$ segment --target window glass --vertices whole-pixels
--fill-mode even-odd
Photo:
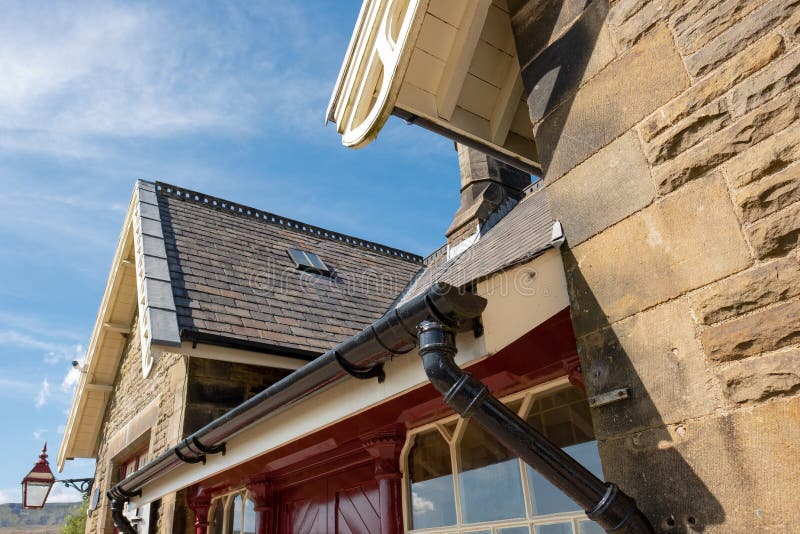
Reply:
[[[605,534],[605,530],[596,523],[592,521],[582,521],[580,524],[580,534]]]
[[[242,499],[241,495],[236,495],[233,500],[232,507],[231,505],[230,513],[232,517],[231,528],[231,532],[234,534],[240,534],[242,531]]]
[[[412,528],[418,529],[452,525],[456,523],[454,487],[449,447],[439,432],[434,429],[416,436],[408,458],[411,492]]]
[[[224,516],[224,529],[223,534],[230,534],[233,532],[232,529],[235,513],[234,502],[232,497],[228,497],[226,500],[226,510]]]
[[[459,487],[463,522],[469,523],[525,517],[524,497],[522,490],[519,460],[473,421],[468,422],[459,446],[460,461],[459,470]]]
[[[603,478],[599,455],[593,433],[588,405],[582,390],[572,387],[540,399],[532,405],[527,421],[578,461],[599,478]],[[532,497],[532,508],[534,515],[543,515],[564,512],[580,511],[580,507],[533,469],[526,465],[530,493]]]
[[[570,523],[559,523],[557,524],[540,525],[535,527],[535,534],[573,534],[573,530]]]
[[[253,501],[249,498],[245,500],[244,515],[244,521],[242,533],[245,534],[255,534],[256,528],[256,519],[257,515],[255,509],[255,505]]]
[[[473,421],[468,419],[454,419],[436,423],[436,428],[412,434],[408,458],[408,483],[411,521],[411,529],[435,529],[436,534],[599,534],[603,530],[587,519],[582,510],[560,491],[517,458]],[[545,394],[528,392],[525,397],[506,402],[507,406],[602,480],[603,476],[585,393],[579,388],[562,386]],[[528,492],[522,491],[526,483]]]

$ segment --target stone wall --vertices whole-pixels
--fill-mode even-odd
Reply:
[[[101,432],[95,476],[95,488],[99,488],[102,493],[99,508],[88,518],[86,531],[92,533],[113,533],[108,499],[104,493],[119,480],[118,466],[133,454],[143,449],[149,449],[147,460],[153,459],[179,440],[182,435],[183,406],[185,397],[186,369],[185,357],[174,354],[165,354],[157,359],[148,378],[142,376],[140,337],[136,331],[138,322],[134,317],[127,345],[122,356],[116,380],[107,408]],[[175,495],[165,498],[157,510],[158,533],[173,533],[173,523],[176,517],[182,519],[183,510],[176,510]],[[174,530],[180,533],[183,529]]]
[[[568,241],[563,256],[568,275],[572,314],[589,395],[624,387],[631,389],[631,398],[592,411],[606,475],[635,497],[659,532],[791,532],[800,521],[800,282],[798,247],[800,223],[800,0],[510,0],[513,26],[529,108],[553,213],[563,224]]]
[[[138,321],[134,319],[126,348],[122,357],[116,381],[108,404],[100,437],[94,487],[101,490],[100,506],[87,520],[87,533],[111,533],[113,528],[106,491],[119,480],[118,467],[133,454],[144,449],[150,450],[146,461],[152,460],[185,437],[267,387],[291,371],[206,359],[188,358],[179,354],[165,353],[157,357],[149,378],[142,377],[140,337],[136,332]],[[193,520],[183,493],[166,495],[155,504],[156,531],[160,533],[174,533],[193,532]]]

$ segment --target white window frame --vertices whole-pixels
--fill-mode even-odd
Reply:
[[[492,534],[500,534],[501,529],[516,527],[529,527],[531,534],[535,533],[535,527],[556,524],[571,523],[574,534],[580,534],[580,524],[589,521],[583,511],[568,512],[544,515],[533,515],[527,465],[518,459],[525,506],[525,517],[506,520],[476,523],[462,523],[461,499],[458,478],[459,470],[457,449],[469,419],[464,419],[456,414],[413,429],[408,432],[401,456],[401,464],[404,480],[402,495],[404,523],[406,532],[417,534],[467,534],[488,532]],[[412,518],[408,457],[416,436],[435,428],[448,444],[449,448],[453,478],[456,518],[456,524],[441,527],[417,529],[410,529]],[[570,386],[568,378],[563,377],[502,398],[501,401],[506,405],[522,399],[517,415],[526,414],[537,397],[548,395]],[[454,421],[458,422],[451,436],[445,426]]]
[[[250,502],[254,502],[250,492],[243,488],[242,488],[214,497],[209,508],[207,520],[209,525],[208,530],[208,534],[240,534],[232,532],[232,528],[228,528],[229,524],[233,524],[231,520],[233,511],[233,502],[237,496],[241,496],[242,500],[242,505],[240,511],[241,525],[245,524],[245,515],[246,502],[249,498]],[[223,532],[213,532],[211,526],[213,523],[213,516],[217,503],[222,501],[223,521],[222,519]],[[257,511],[256,513],[256,521],[258,521]]]

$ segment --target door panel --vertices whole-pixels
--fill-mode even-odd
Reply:
[[[339,491],[337,497],[336,534],[380,534],[379,495],[377,482],[371,481],[355,487]]]
[[[280,495],[280,534],[380,534],[379,493],[378,483],[374,479],[372,466],[368,465],[305,483],[282,491]]]
[[[327,479],[321,479],[283,491],[280,498],[281,526],[280,534],[328,534],[328,518]]]

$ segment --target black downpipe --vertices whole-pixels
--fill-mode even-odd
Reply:
[[[237,433],[272,416],[352,375],[360,378],[381,377],[383,362],[398,354],[403,354],[414,348],[417,339],[416,326],[423,320],[433,318],[445,324],[449,329],[467,329],[472,327],[472,320],[479,317],[486,305],[485,299],[444,283],[437,283],[421,294],[393,309],[368,327],[205,426],[118,483],[108,491],[109,497],[124,503],[139,492],[144,485],[162,476],[184,463],[205,462],[206,455],[218,452],[224,454],[226,440]]]
[[[454,360],[456,350],[454,334],[441,323],[425,320],[418,325],[419,350],[427,376],[436,389],[444,395],[446,403],[464,417],[470,417],[490,434],[583,508],[589,518],[602,526],[608,533],[641,534],[652,534],[654,531],[649,521],[637,507],[635,501],[612,483],[604,483],[508,408],[489,392],[485,385],[473,376],[459,368]]]
[[[125,501],[117,498],[111,498],[110,505],[112,518],[115,528],[122,534],[137,534],[137,532],[128,519],[124,514]]]

